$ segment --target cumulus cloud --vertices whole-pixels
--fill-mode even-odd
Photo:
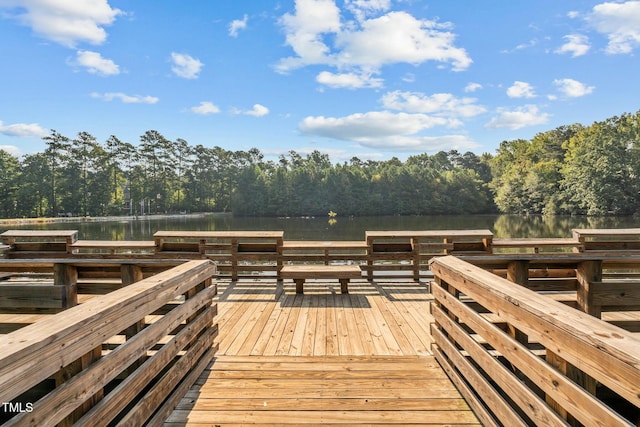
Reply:
[[[85,50],[81,50],[76,52],[76,59],[70,63],[72,65],[86,68],[86,71],[92,74],[96,74],[104,76],[117,75],[120,73],[119,66],[112,61],[113,60],[103,58],[100,53]]]
[[[605,52],[612,54],[627,54],[631,52],[640,45],[640,1],[628,1],[624,2],[605,2],[594,6],[591,12],[586,18],[589,23],[600,33],[605,35],[608,39],[608,44]]]
[[[323,71],[318,74],[316,78],[317,82],[332,88],[347,88],[351,89],[364,88],[375,88],[382,87],[383,83],[382,79],[373,77],[369,74],[343,73],[332,73],[328,71]]]
[[[448,125],[448,119],[430,116],[426,114],[412,114],[403,112],[397,113],[386,111],[358,113],[343,117],[335,117],[313,116],[307,117],[298,125],[301,133],[357,143],[362,146],[383,149],[410,151],[436,151],[447,147],[452,148],[469,149],[475,146],[474,142],[464,135],[446,135],[434,136],[419,134],[436,126]]]
[[[203,101],[197,106],[191,107],[190,109],[193,113],[201,115],[205,115],[216,114],[220,112],[220,108],[211,102],[207,101]]]
[[[36,123],[27,124],[25,123],[19,123],[4,125],[2,121],[0,121],[0,133],[9,136],[24,138],[31,138],[35,137],[40,138],[47,135],[48,131]]]
[[[581,97],[592,93],[595,88],[594,86],[588,86],[583,83],[573,79],[566,78],[564,79],[557,79],[553,81],[554,84],[558,89],[564,96],[573,98],[577,97]]]
[[[464,88],[464,91],[469,93],[474,92],[483,88],[482,84],[471,82]]]
[[[513,85],[507,89],[507,95],[511,98],[532,98],[537,97],[533,88],[529,83],[520,81],[515,81]]]
[[[457,71],[466,69],[472,62],[465,50],[454,46],[455,35],[449,30],[452,24],[418,19],[405,12],[391,12],[381,17],[364,21],[360,28],[344,30],[337,35],[336,45],[340,48],[338,56],[340,62],[365,67],[378,68],[385,65],[396,63],[419,64],[428,61],[451,63],[453,69]]]
[[[408,135],[414,134],[424,129],[431,128],[437,125],[447,125],[446,119],[433,117],[423,114],[394,113],[384,111],[380,112],[357,113],[344,117],[337,117],[312,116],[305,118],[300,125],[300,130],[306,134],[313,134],[336,139],[358,141],[367,138],[379,136]]]
[[[351,12],[358,21],[363,21],[366,17],[378,14],[379,13],[388,11],[391,7],[391,0],[346,0],[345,3],[346,8]]]
[[[540,112],[537,106],[533,105],[527,105],[514,110],[502,109],[498,109],[498,116],[495,117],[484,127],[492,129],[505,128],[515,130],[525,127],[539,125],[547,123],[549,119],[549,114]]]
[[[570,35],[567,35],[563,37],[566,42],[559,48],[554,52],[560,54],[571,54],[572,57],[578,57],[586,54],[590,50],[590,46],[589,42],[588,37],[578,34],[574,34]]]
[[[458,98],[451,94],[447,93],[441,93],[430,95],[417,92],[411,92],[393,91],[384,95],[381,100],[384,107],[389,109],[415,113],[430,113],[437,116],[453,118],[458,117],[472,117],[487,112],[485,108],[477,104],[477,99],[473,98]]]
[[[276,65],[276,71],[284,73],[310,65],[323,65],[338,68],[338,74],[324,74],[328,83],[335,84],[336,76],[343,78],[350,76],[357,88],[362,83],[362,79],[353,79],[353,76],[378,74],[383,66],[399,63],[420,64],[431,61],[450,65],[454,71],[466,70],[472,62],[465,49],[455,46],[455,35],[451,30],[453,25],[432,20],[418,19],[406,12],[388,12],[391,3],[381,0],[348,1],[344,6],[356,16],[356,21],[342,21],[340,10],[333,0],[296,0],[295,14],[285,14],[279,21],[286,35],[286,44],[292,48],[295,55],[280,60]]]
[[[196,79],[204,65],[201,61],[187,54],[176,53],[174,51],[171,55],[173,65],[171,69],[177,76],[188,79]]]
[[[129,95],[119,92],[109,92],[102,94],[94,92],[90,94],[92,98],[101,99],[107,101],[119,100],[124,103],[130,104],[131,103],[156,104],[159,100],[159,98],[151,96]]]
[[[5,14],[10,16],[22,24],[31,28],[37,35],[65,46],[73,48],[79,43],[85,42],[97,45],[104,43],[107,37],[104,27],[111,25],[122,11],[111,7],[107,0],[49,0],[45,1],[39,0],[2,0],[0,4],[0,8],[8,9]]]
[[[233,109],[231,113],[238,115],[247,115],[256,117],[260,117],[268,115],[270,111],[268,108],[260,104],[254,104],[252,110],[247,110]]]
[[[233,20],[229,25],[229,36],[233,37],[237,37],[240,30],[243,30],[247,28],[248,18],[248,17],[245,13],[242,20]]]

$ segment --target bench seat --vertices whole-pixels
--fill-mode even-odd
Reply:
[[[362,277],[360,266],[356,265],[288,265],[281,268],[280,277],[284,279],[293,279],[296,285],[296,293],[303,293],[303,286],[306,279],[338,279],[340,283],[342,293],[348,293],[348,284],[350,279],[358,278]]]

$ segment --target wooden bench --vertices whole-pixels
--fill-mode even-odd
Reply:
[[[280,274],[281,278],[293,279],[296,285],[296,293],[303,293],[303,286],[306,279],[338,279],[340,283],[342,293],[348,293],[348,284],[350,279],[361,278],[362,276],[360,267],[357,265],[288,265],[282,267]]]
[[[30,258],[50,256],[61,256],[70,252],[69,246],[78,240],[78,230],[8,230],[0,234],[0,240],[2,244],[11,247],[5,252],[5,257],[12,258]]]
[[[603,254],[610,254],[614,253],[623,254],[640,254],[640,228],[634,228],[630,229],[572,229],[573,238],[578,239],[583,246],[584,253]]]

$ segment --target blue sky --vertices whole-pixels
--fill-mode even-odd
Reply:
[[[440,1],[400,0],[197,1],[193,0],[0,0],[0,147],[18,155],[44,150],[42,139],[52,128],[71,138],[85,130],[103,142],[112,134],[135,145],[146,130],[156,130],[169,139],[185,138],[190,145],[219,146],[233,151],[258,147],[269,159],[293,150],[303,154],[318,149],[338,162],[354,157],[377,160],[450,150],[494,153],[501,141],[532,137],[537,133],[574,123],[587,124],[640,109],[640,60],[640,1],[474,0]]]

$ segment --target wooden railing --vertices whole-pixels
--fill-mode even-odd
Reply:
[[[0,411],[0,421],[10,425],[72,425],[87,426],[113,424],[124,426],[161,423],[212,358],[216,350],[213,343],[218,331],[213,322],[217,307],[212,302],[217,290],[211,279],[215,274],[215,267],[208,259],[187,262],[104,295],[98,296],[54,315],[45,321],[37,322],[12,333],[0,336],[0,402],[4,403]]]
[[[35,322],[49,318],[55,314],[83,302],[97,295],[103,295],[152,275],[186,262],[182,260],[125,258],[121,259],[105,259],[45,258],[36,260],[24,259],[0,259],[0,334],[8,333]]]
[[[211,259],[217,264],[219,277],[229,277],[235,281],[241,276],[258,274],[278,276],[283,265],[299,263],[350,263],[359,264],[369,280],[376,278],[406,278],[418,281],[425,278],[431,278],[427,263],[433,258],[446,255],[481,256],[497,253],[532,253],[540,255],[570,253],[640,255],[640,229],[575,229],[571,238],[495,238],[490,230],[426,230],[366,231],[364,239],[351,241],[305,241],[284,239],[284,231],[157,231],[151,241],[113,241],[79,240],[76,230],[9,230],[0,234],[1,243],[0,254],[9,259],[60,258],[119,259],[123,258],[152,259]]]
[[[431,306],[435,322],[432,326],[434,354],[473,408],[483,424],[517,426],[521,425],[560,426],[570,425],[603,426],[636,425],[640,412],[640,340],[636,335],[503,278],[458,258],[448,256],[433,259],[430,266],[436,278],[432,286],[434,302]]]

